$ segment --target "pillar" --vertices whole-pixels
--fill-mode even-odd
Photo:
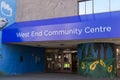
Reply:
[[[83,44],[79,44],[78,47],[78,62],[79,60],[78,70],[79,74],[87,77],[98,77],[96,78],[102,77],[100,78],[107,77],[115,77],[116,75],[116,60],[115,55],[114,44],[110,43],[85,43]]]

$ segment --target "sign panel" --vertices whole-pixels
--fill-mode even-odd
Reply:
[[[1,40],[2,36],[2,33],[1,29],[3,29],[3,28],[8,26],[15,22],[16,14],[16,0],[0,0],[0,47],[2,47],[1,41],[2,39]]]
[[[5,19],[9,20],[8,21],[8,25],[9,25],[15,22],[16,10],[16,0],[0,0],[0,18]]]

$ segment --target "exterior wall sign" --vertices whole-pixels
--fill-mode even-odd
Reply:
[[[0,0],[0,17],[3,18],[7,19],[8,21],[8,25],[9,25],[15,22],[16,10],[16,0]]]
[[[18,38],[22,38],[37,37],[46,37],[61,36],[65,36],[74,35],[79,36],[85,34],[87,35],[88,33],[88,35],[91,34],[107,33],[111,32],[112,28],[109,26],[104,26],[92,27],[88,27],[88,26],[83,28],[75,27],[67,29],[66,28],[62,29],[62,28],[58,30],[53,30],[55,29],[51,30],[47,29],[39,30],[40,31],[36,30],[32,30],[25,32],[17,32],[16,35]]]
[[[119,27],[120,29],[119,24],[120,26],[119,20],[115,20],[105,19],[107,20],[91,21],[75,23],[69,23],[53,25],[38,26],[28,27],[20,27],[16,28],[6,29],[3,30],[3,40],[1,41],[6,42],[19,42],[36,41],[45,41],[62,40],[75,40],[92,39],[97,39],[101,38],[99,39],[106,38],[120,38],[120,34]],[[8,36],[11,36],[11,38],[6,37]]]

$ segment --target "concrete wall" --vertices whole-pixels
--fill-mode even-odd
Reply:
[[[21,74],[25,73],[40,72],[44,72],[45,70],[45,50],[44,48],[32,47],[28,46],[12,45],[5,45],[4,43],[2,51],[0,54],[0,76],[1,74],[2,73],[11,75],[14,74]],[[38,64],[36,61],[36,56],[39,56],[40,58],[40,60]],[[21,63],[20,56],[24,57],[23,58],[23,60]]]
[[[58,17],[73,16],[78,14],[77,0],[17,0],[17,16],[16,21],[19,22],[23,21],[38,20],[52,18]]]

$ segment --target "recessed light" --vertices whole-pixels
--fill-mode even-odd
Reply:
[[[42,45],[36,45],[40,47]]]
[[[62,46],[65,44],[60,44]]]

